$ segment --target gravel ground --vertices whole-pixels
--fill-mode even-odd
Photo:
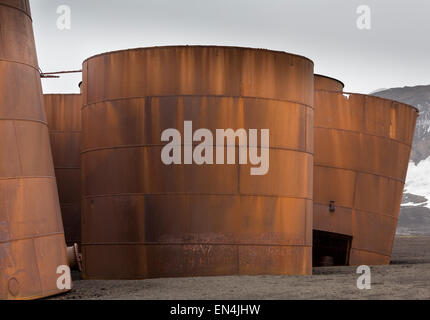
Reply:
[[[430,299],[430,237],[418,236],[409,237],[404,236],[396,238],[394,246],[391,266],[371,266],[372,276],[372,286],[370,290],[357,290],[356,283],[358,276],[355,267],[336,267],[314,268],[312,276],[239,276],[155,279],[131,281],[114,281],[74,280],[74,288],[70,293],[52,298],[55,299],[165,299],[171,300],[180,299],[220,299],[224,300],[247,299],[393,299]]]

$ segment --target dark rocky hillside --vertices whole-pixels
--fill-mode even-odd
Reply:
[[[403,234],[430,234],[430,85],[428,86],[422,86],[410,87],[387,89],[373,93],[373,95],[394,100],[412,105],[418,108],[420,112],[420,116],[417,123],[411,156],[411,162],[409,166],[408,175],[399,220],[398,233]]]

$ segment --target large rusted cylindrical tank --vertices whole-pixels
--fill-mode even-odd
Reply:
[[[55,173],[57,180],[60,204],[66,241],[69,246],[75,243],[80,243],[81,225],[81,174],[80,155],[81,133],[81,117],[82,99],[80,94],[48,94],[44,96],[44,101],[51,143]]]
[[[137,278],[249,274],[311,274],[312,219],[313,121],[313,63],[305,58],[281,52],[243,48],[204,46],[179,46],[136,49],[98,55],[85,61],[83,67],[83,102],[82,166],[83,188],[82,244],[85,278]],[[238,147],[235,164],[189,164],[165,165],[161,160],[161,152],[166,142],[160,141],[164,129],[175,128],[184,136],[184,121],[192,121],[193,129],[207,128],[215,135],[216,129],[270,129],[270,168],[267,175],[250,175],[251,164],[238,165]]]
[[[367,95],[336,92],[336,80],[323,82],[316,78],[315,103],[315,119],[314,126],[315,148],[314,183],[314,231],[324,231],[316,236],[319,241],[314,241],[314,260],[317,247],[320,243],[332,243],[335,255],[343,253],[338,250],[348,250],[344,264],[359,265],[389,264],[409,159],[418,110],[408,105]],[[342,245],[342,241],[349,238],[351,242],[347,245]]]
[[[41,86],[28,1],[8,0],[0,0],[0,176],[0,299],[26,299],[43,297],[63,292],[57,288],[57,266],[67,265],[66,249],[47,126],[43,103]]]

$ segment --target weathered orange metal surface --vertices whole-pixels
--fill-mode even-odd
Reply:
[[[82,99],[80,94],[49,94],[44,96],[44,102],[51,142],[55,173],[56,176],[66,242],[69,246],[75,243],[80,243],[81,225],[81,170],[80,157],[81,135],[81,117]]]
[[[92,57],[83,63],[83,94],[82,173],[83,185],[82,244],[85,278],[132,279],[138,278],[248,274],[311,274],[312,258],[313,84],[313,63],[305,58],[281,52],[243,48],[204,46],[180,46],[137,49],[110,53]],[[184,120],[193,121],[193,129],[206,128],[215,133],[215,129],[270,129],[270,170],[266,176],[250,176],[250,165],[164,165],[160,158],[162,146],[161,132],[169,128],[176,128],[183,134]]]
[[[57,288],[57,266],[67,264],[65,243],[57,190],[45,114],[43,107],[41,84],[37,61],[28,1],[8,0],[0,0],[0,28],[1,32],[0,43],[0,299],[27,299],[43,297],[64,292]]]
[[[322,90],[333,91],[342,92],[344,88],[344,83],[339,80],[327,76],[316,74],[314,76],[314,89],[317,90]]]
[[[418,112],[415,108],[404,104],[371,96],[322,90],[315,90],[315,120],[314,124],[315,148],[314,187],[314,229],[353,236],[349,265],[362,265],[389,264],[402,196]],[[330,201],[334,201],[335,212],[330,212],[329,207]],[[333,84],[325,84],[326,89],[332,90]]]

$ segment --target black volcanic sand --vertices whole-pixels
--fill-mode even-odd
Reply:
[[[356,267],[335,267],[313,268],[313,276],[239,276],[155,279],[131,281],[90,281],[74,280],[74,287],[70,293],[52,298],[55,299],[224,299],[228,300],[233,299],[430,299],[430,236],[402,236],[395,239],[391,265],[385,266],[371,266],[372,285],[370,290],[358,290],[356,284],[357,280]]]

